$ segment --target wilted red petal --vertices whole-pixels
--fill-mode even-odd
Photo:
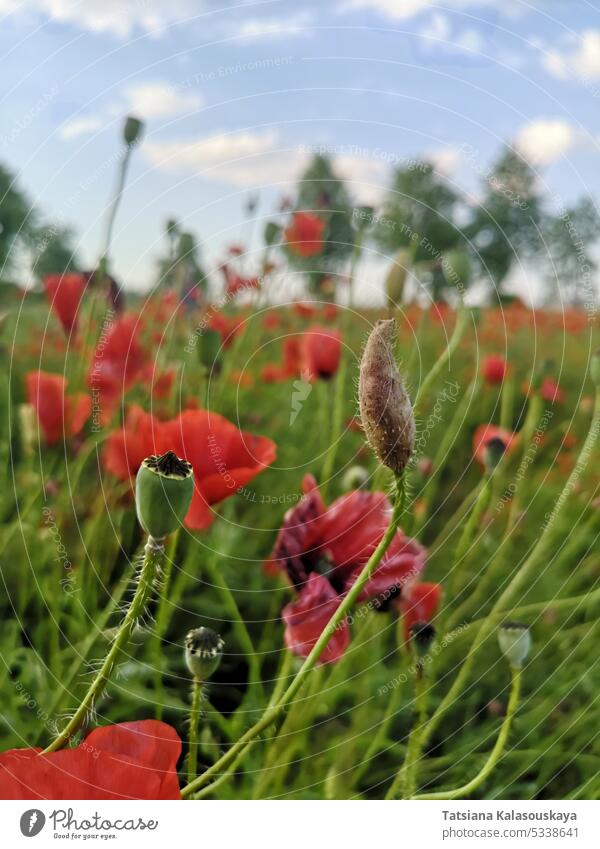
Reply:
[[[320,575],[312,572],[297,598],[283,609],[282,618],[286,626],[285,641],[289,650],[302,657],[307,657],[327,624],[339,606],[341,600],[327,579]],[[341,658],[350,642],[350,630],[346,619],[338,626],[321,656],[320,661],[324,663],[335,662]]]
[[[319,523],[319,537],[322,548],[331,554],[335,574],[339,576],[348,574],[355,566],[364,564],[375,549],[387,527],[391,517],[391,505],[385,494],[381,492],[373,493],[361,490],[357,490],[340,497],[329,506]]]
[[[406,537],[400,529],[396,535],[377,568],[361,592],[358,601],[362,601],[380,596],[383,601],[392,589],[404,589],[405,594],[410,584],[416,581],[426,566],[427,550],[415,540]],[[347,583],[347,590],[353,585],[360,571],[360,566],[350,577]]]
[[[408,639],[410,627],[419,622],[432,622],[438,610],[441,597],[442,588],[440,584],[423,582],[410,586],[401,601],[400,605],[403,616],[405,638]]]

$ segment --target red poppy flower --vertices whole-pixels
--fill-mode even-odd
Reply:
[[[543,380],[540,390],[540,392],[542,399],[551,404],[560,403],[564,402],[565,396],[565,392],[560,388],[559,384],[549,377]]]
[[[301,342],[301,338],[295,337],[289,337],[284,340],[283,347],[283,365],[279,365],[275,363],[270,363],[264,366],[261,373],[263,380],[270,383],[285,381],[301,375],[303,368],[303,355]]]
[[[143,460],[150,455],[162,453],[163,445],[163,423],[137,405],[131,405],[128,409],[123,429],[113,433],[108,437],[103,459],[105,469],[119,479],[125,481],[135,476]]]
[[[294,654],[305,657],[309,654],[322,632],[340,604],[340,597],[326,578],[313,572],[309,577],[301,593],[297,599],[287,605],[282,612],[282,619],[286,626],[284,638],[287,648]],[[335,631],[320,658],[321,663],[335,662],[342,657],[350,642],[350,629],[346,618]]]
[[[185,411],[172,421],[165,423],[165,438],[169,448],[192,464],[195,477],[195,490],[190,509],[186,518],[186,524],[190,529],[200,530],[209,526],[214,518],[209,506],[215,504],[236,493],[239,488],[246,485],[276,459],[276,445],[270,439],[239,430],[225,418],[216,413],[201,411]]]
[[[88,374],[88,386],[98,395],[102,422],[107,423],[111,418],[114,410],[125,393],[137,379],[142,379],[145,373],[148,374],[147,354],[138,341],[141,327],[138,314],[129,314],[121,317],[100,336]],[[152,369],[150,364],[150,374]]]
[[[304,366],[310,378],[314,379],[318,378],[327,379],[331,378],[338,369],[341,355],[341,335],[339,331],[316,326],[311,328],[304,333],[302,345],[304,362]]]
[[[322,314],[324,321],[332,321],[336,318],[338,311],[337,305],[332,303],[328,303],[323,307]]]
[[[77,314],[81,299],[85,291],[87,280],[85,275],[73,273],[65,274],[51,274],[44,277],[44,286],[51,308],[55,312],[61,323],[66,335],[76,330]]]
[[[0,798],[5,800],[32,799],[67,800],[180,799],[180,794],[176,765],[181,753],[181,741],[174,729],[167,724],[153,720],[143,720],[94,729],[78,747],[45,754],[39,749],[13,749],[0,754]]]
[[[91,413],[91,399],[86,393],[78,393],[73,396],[66,396],[67,380],[60,375],[52,374],[42,371],[28,372],[25,378],[28,401],[34,408],[48,445],[53,445],[61,440],[78,434],[82,429]]]
[[[508,365],[505,359],[499,355],[494,354],[486,357],[483,361],[481,371],[485,381],[491,385],[497,385],[502,383],[507,373]]]
[[[494,439],[499,439],[504,443],[506,452],[511,453],[518,439],[518,435],[504,428],[491,424],[485,424],[478,427],[475,432],[473,438],[473,453],[477,461],[483,466],[485,466],[485,449],[487,444]]]
[[[302,318],[310,319],[315,317],[317,313],[317,309],[313,304],[304,302],[295,302],[292,307],[293,312],[298,316]]]
[[[391,505],[384,493],[373,493],[361,490],[345,494],[327,508],[324,504],[314,478],[308,474],[303,481],[304,498],[285,515],[270,561],[286,572],[299,597],[283,611],[286,625],[286,644],[296,653],[306,656],[317,640],[324,625],[351,586],[384,534],[391,518]],[[423,548],[399,532],[379,566],[361,594],[360,600],[399,589],[408,582],[415,579],[424,567],[426,554]],[[338,650],[348,644],[339,639],[334,652],[336,660]],[[330,613],[324,622],[325,611]]]
[[[219,333],[224,348],[229,348],[235,337],[241,330],[245,323],[244,317],[228,317],[216,311],[210,318],[208,325],[211,329]]]
[[[276,312],[272,311],[264,315],[263,321],[263,327],[268,330],[273,330],[278,328],[281,323],[279,315]]]
[[[109,437],[104,455],[104,468],[123,481],[134,476],[142,461],[148,455],[172,450],[193,464],[195,479],[195,489],[191,505],[185,521],[187,527],[196,530],[204,529],[212,523],[213,515],[209,506],[235,494],[238,489],[248,483],[275,460],[276,445],[269,439],[239,430],[222,416],[202,410],[187,410],[171,421],[162,422],[135,406],[129,409],[124,428]]]
[[[326,225],[322,219],[315,215],[305,212],[297,212],[293,215],[291,224],[284,231],[284,238],[290,251],[302,257],[311,257],[322,252],[324,245],[323,237]]]
[[[266,383],[277,383],[289,379],[283,367],[275,363],[267,363],[261,370],[261,379]]]
[[[424,583],[415,583],[409,586],[401,599],[400,606],[402,612],[405,637],[408,641],[410,628],[419,622],[432,622],[438,610],[441,597],[442,588],[440,584],[422,582]]]

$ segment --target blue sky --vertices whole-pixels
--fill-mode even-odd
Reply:
[[[81,256],[91,264],[98,255],[103,217],[112,185],[123,115],[130,111],[147,120],[147,133],[133,161],[128,188],[117,223],[113,252],[116,271],[128,286],[142,289],[152,284],[155,260],[162,250],[164,219],[174,216],[201,238],[207,263],[215,265],[225,244],[250,238],[241,207],[250,190],[261,192],[256,233],[317,147],[330,152],[358,201],[379,202],[394,164],[425,156],[459,189],[477,197],[484,171],[504,141],[516,145],[539,171],[539,178],[560,204],[583,194],[600,195],[598,144],[600,140],[600,4],[569,0],[486,2],[482,0],[336,0],[296,3],[280,0],[225,5],[197,0],[0,0],[0,49],[2,53],[0,160],[17,172],[20,185],[48,217],[75,228]]]

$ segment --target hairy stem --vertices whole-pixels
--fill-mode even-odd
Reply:
[[[138,583],[133,599],[111,646],[101,666],[78,708],[65,727],[45,750],[44,754],[58,750],[68,743],[83,725],[114,671],[120,655],[127,645],[139,620],[143,617],[152,594],[153,586],[160,569],[164,556],[164,541],[148,537],[145,549],[144,558]]]

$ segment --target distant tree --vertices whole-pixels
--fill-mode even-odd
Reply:
[[[543,225],[547,270],[546,276],[548,299],[555,300],[559,297],[562,301],[579,305],[594,303],[597,299],[597,291],[592,277],[598,266],[591,254],[591,249],[598,239],[600,232],[600,216],[593,201],[588,197],[580,200],[572,206],[564,209],[554,216],[548,216]]]
[[[540,193],[536,174],[529,165],[517,152],[507,148],[502,150],[498,158],[486,174],[483,181],[481,201],[472,209],[471,223],[464,230],[474,247],[474,257],[479,266],[479,276],[488,281],[499,293],[514,261],[525,262],[538,256],[544,250],[540,232],[543,219],[543,199]]]
[[[41,281],[46,274],[61,273],[68,271],[82,271],[73,244],[74,233],[68,228],[49,225],[36,228],[32,238],[32,272],[37,280]]]
[[[35,217],[31,211],[31,206],[26,197],[16,185],[14,176],[4,167],[0,164],[0,277],[5,277],[7,272],[14,263],[15,249],[21,243],[29,241],[34,231],[35,225]]]
[[[383,249],[396,252],[400,249],[407,249],[407,262],[426,288],[430,289],[433,299],[439,298],[451,285],[443,271],[443,258],[446,252],[460,249],[464,244],[464,237],[457,222],[464,218],[468,206],[462,198],[434,168],[432,164],[424,161],[417,161],[408,166],[401,166],[395,171],[391,188],[386,197],[381,211],[376,217],[374,239]]]
[[[336,174],[329,157],[316,154],[298,182],[294,210],[312,212],[324,220],[326,224],[324,235],[325,244],[322,252],[317,255],[309,257],[302,257],[288,250],[287,254],[290,265],[300,271],[304,271],[308,276],[309,287],[311,291],[325,295],[332,294],[326,288],[330,277],[341,272],[352,252],[355,233],[351,225],[351,220],[353,205],[345,184]]]

